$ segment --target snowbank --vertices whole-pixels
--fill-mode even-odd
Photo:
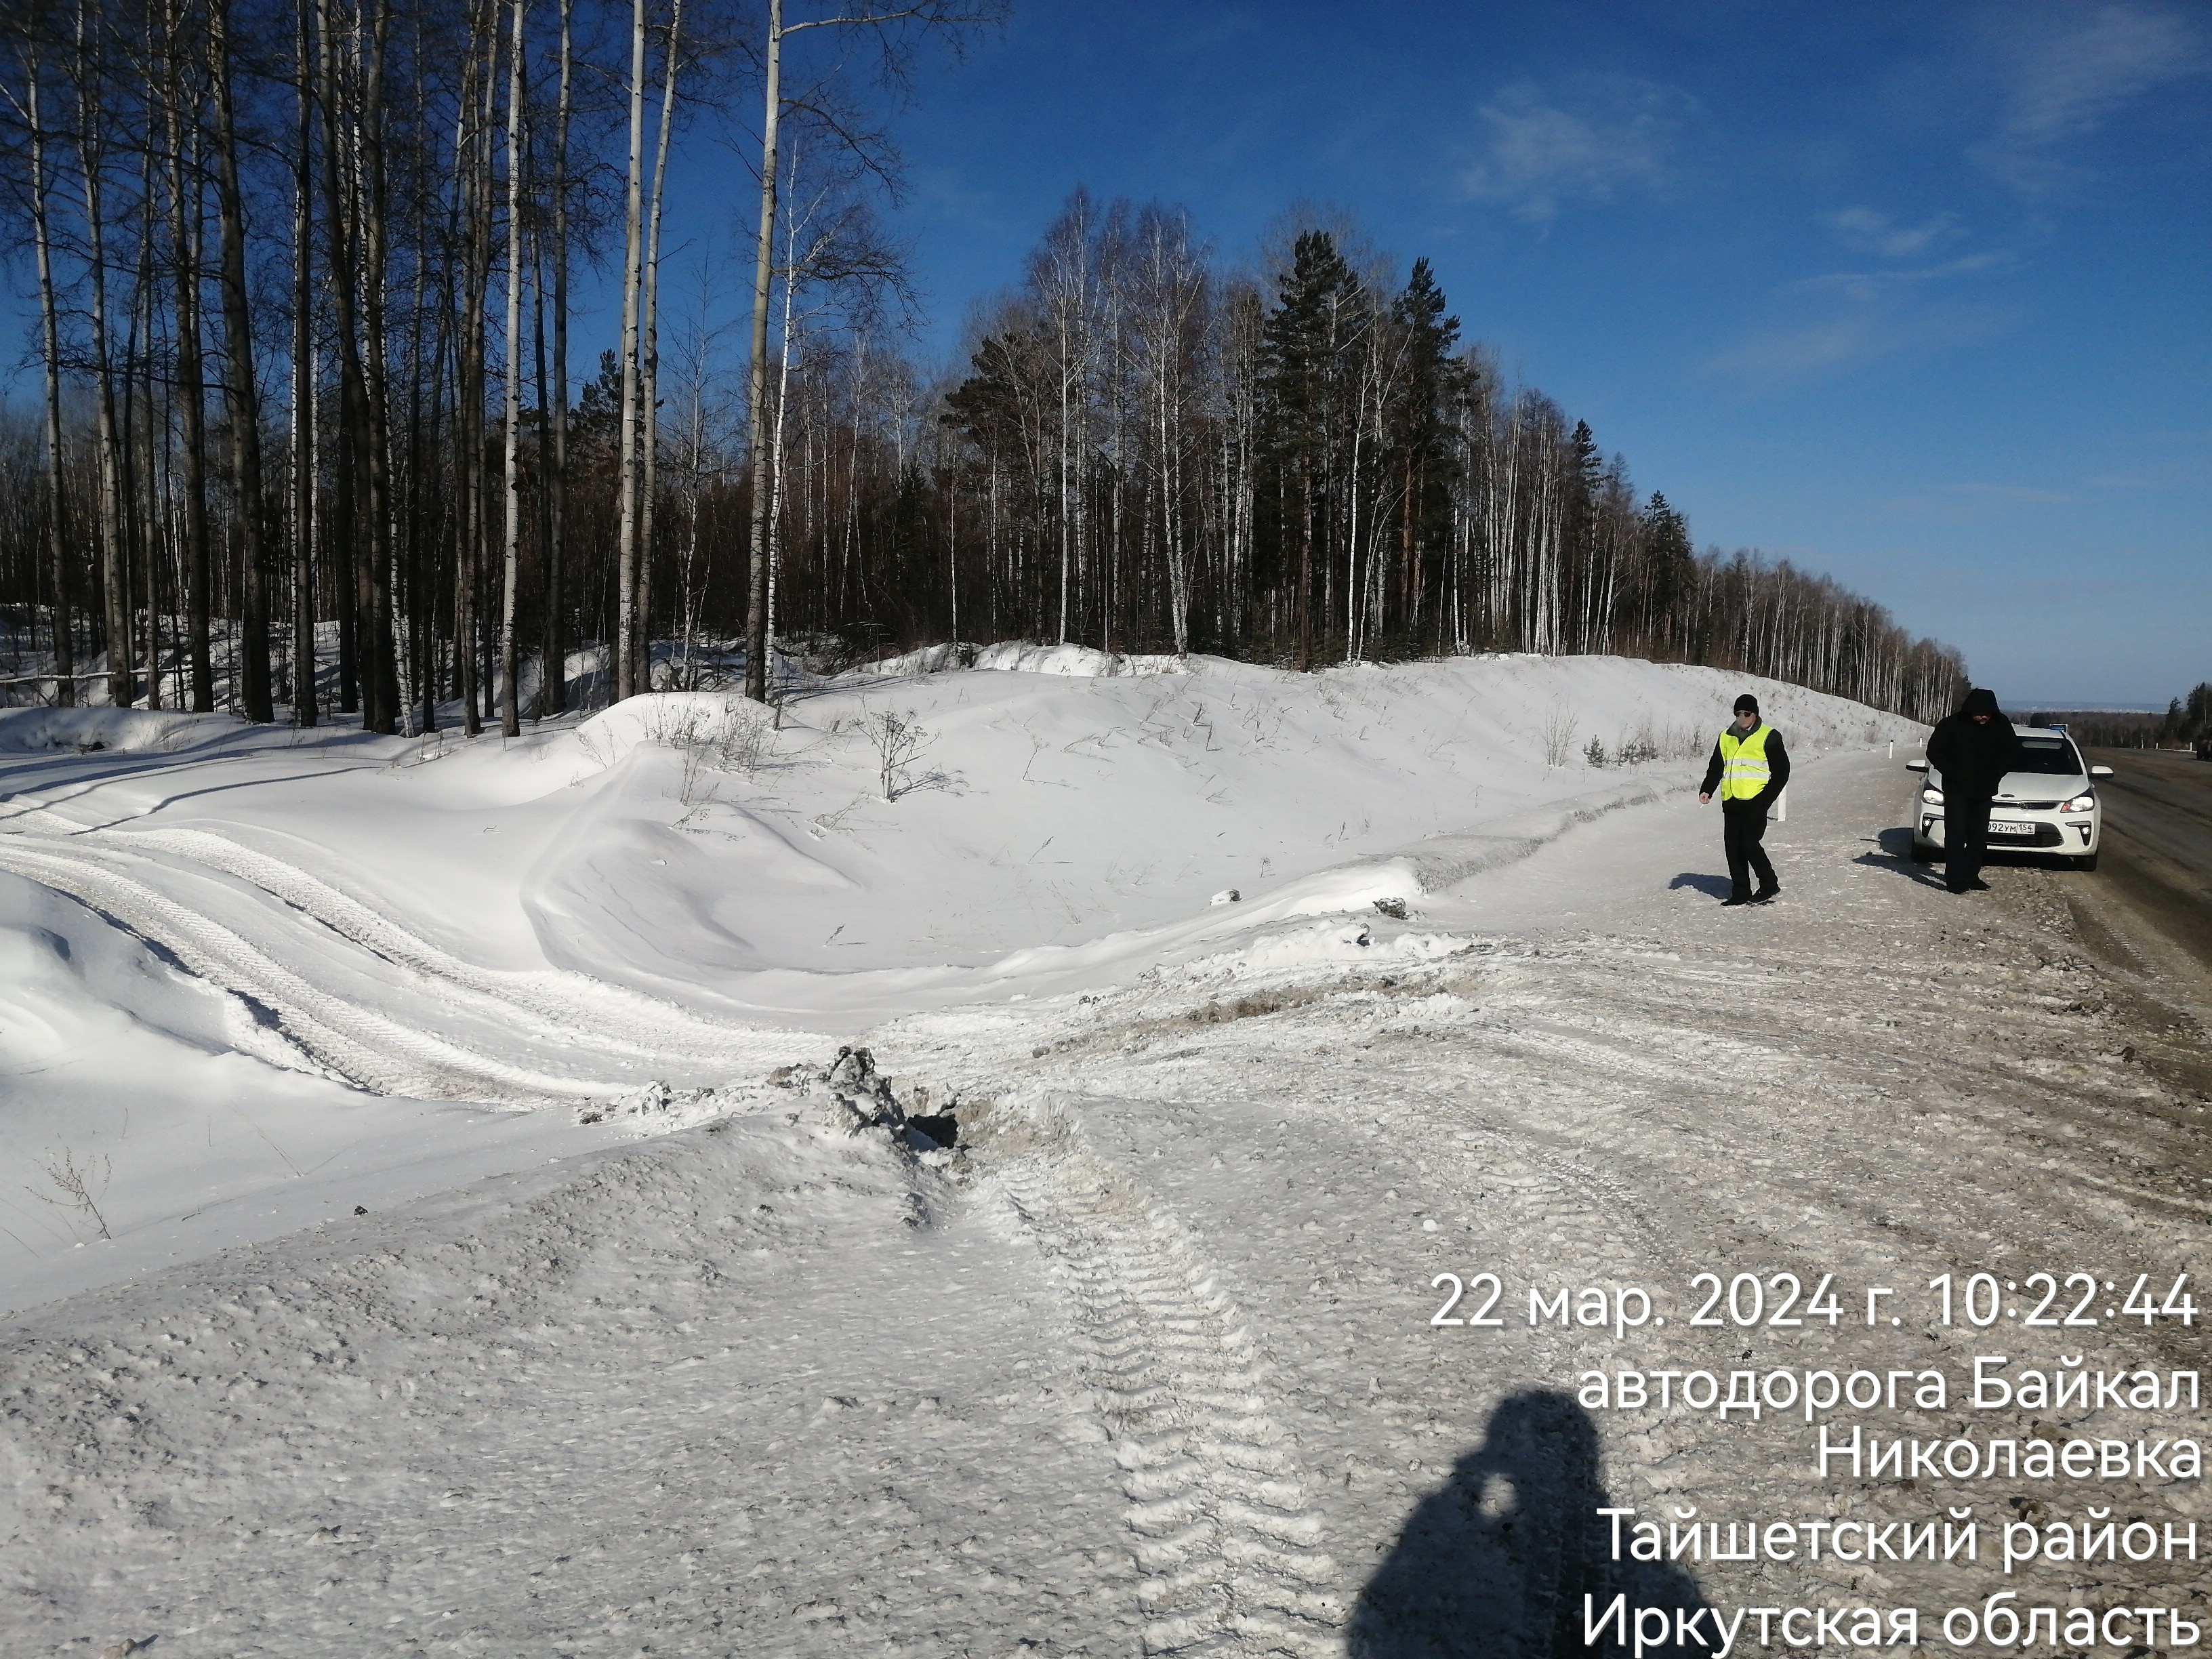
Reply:
[[[377,1209],[488,1172],[604,1139],[562,1120],[463,1109],[441,1103],[379,1097],[349,1085],[299,1048],[262,1009],[47,886],[0,872],[0,1312],[167,1266],[173,1260],[314,1225],[363,1205]]]
[[[722,1109],[770,1070],[915,1012],[1104,989],[1192,960],[1306,961],[1408,949],[1438,890],[1528,854],[1578,822],[1688,788],[1736,693],[1755,690],[1799,758],[1921,735],[1911,722],[1771,681],[1614,658],[1493,657],[1302,675],[1208,659],[1110,659],[1084,647],[1010,645],[960,668],[927,656],[798,688],[776,714],[723,692],[659,694],[502,740],[243,727],[228,717],[101,709],[0,713],[0,1163],[34,1172],[61,1154],[112,1165],[108,1221],[137,1255],[100,1240],[91,1212],[6,1194],[0,1221],[48,1291],[131,1263],[299,1225],[539,1152],[541,1134]],[[595,1102],[689,1101],[578,1128]],[[541,1132],[463,1107],[545,1108]]]
[[[1082,646],[988,647],[964,670],[925,653],[794,693],[777,716],[728,692],[659,693],[517,739],[366,739],[351,732],[270,734],[198,716],[210,734],[233,733],[219,760],[116,768],[102,753],[198,744],[196,717],[119,711],[22,711],[0,717],[0,747],[27,757],[3,781],[44,815],[14,826],[52,836],[98,825],[114,848],[150,852],[182,830],[251,849],[258,865],[229,874],[266,889],[287,869],[456,959],[489,969],[586,975],[724,1018],[829,1029],[963,994],[1008,994],[1023,972],[1121,971],[1169,940],[1403,899],[1526,853],[1577,819],[1689,783],[1738,690],[1753,689],[1799,757],[1917,738],[1921,727],[1839,699],[1718,671],[1605,657],[1494,656],[1301,675],[1202,657],[1112,659]],[[292,882],[276,915],[240,908],[226,923],[283,952],[302,900]]]
[[[241,728],[230,716],[100,707],[0,709],[0,752],[31,753],[47,750],[137,752],[176,750],[236,735]]]
[[[1110,654],[1079,644],[1006,641],[987,646],[939,644],[884,659],[860,672],[878,676],[939,673],[966,667],[981,671],[1049,674],[1079,678],[1191,673],[1210,662],[1220,667],[1243,667],[1223,659],[1158,654]]]

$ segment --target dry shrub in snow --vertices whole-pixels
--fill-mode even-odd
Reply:
[[[911,709],[902,715],[888,709],[872,712],[863,716],[860,723],[862,732],[875,750],[878,760],[878,780],[883,800],[892,801],[917,786],[914,769],[931,738]]]
[[[774,750],[770,714],[751,703],[738,699],[725,699],[717,706],[689,697],[648,716],[645,730],[649,738],[678,751],[684,757],[683,801],[695,805],[712,790],[702,788],[703,775],[709,771],[753,777]]]
[[[1573,742],[1578,728],[1578,720],[1562,707],[1555,705],[1547,714],[1542,731],[1545,761],[1547,769],[1557,769],[1566,764],[1573,751]]]
[[[37,1161],[40,1168],[54,1190],[48,1192],[27,1187],[24,1189],[37,1200],[55,1207],[73,1210],[89,1216],[103,1240],[112,1237],[97,1201],[106,1191],[112,1173],[110,1161],[102,1155],[91,1155],[80,1163],[72,1148],[64,1147]]]

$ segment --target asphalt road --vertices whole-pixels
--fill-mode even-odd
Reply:
[[[2121,749],[2090,750],[2094,761],[2113,767],[2115,775],[2098,783],[2106,816],[2098,880],[2109,882],[2159,932],[2212,969],[2212,764],[2183,753]]]

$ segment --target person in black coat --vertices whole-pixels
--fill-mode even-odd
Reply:
[[[1986,859],[1991,803],[2005,775],[2014,768],[2014,727],[2002,713],[1992,690],[1971,689],[1956,713],[1936,724],[1925,747],[1929,767],[1940,776],[1946,819],[1945,840],[1947,886],[1954,894],[1988,888],[1979,873]]]
[[[1757,699],[1747,692],[1735,702],[1735,720],[1717,742],[1698,798],[1702,805],[1718,789],[1722,795],[1725,850],[1732,887],[1725,906],[1768,903],[1780,890],[1773,867],[1762,846],[1768,811],[1790,781],[1790,763],[1780,734],[1761,720]],[[1754,872],[1759,883],[1755,891],[1750,884]]]

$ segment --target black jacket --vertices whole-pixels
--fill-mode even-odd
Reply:
[[[1790,781],[1790,763],[1780,733],[1770,727],[1764,748],[1770,771],[1769,781],[1758,795],[1741,800],[1723,803],[1745,809],[1770,807]],[[1718,787],[1725,764],[1717,738],[1699,793],[1711,796]]]
[[[1958,712],[1936,724],[1925,747],[1929,763],[1941,776],[1942,787],[1947,793],[1978,799],[1994,796],[2004,775],[2014,769],[2015,738],[2013,726],[2000,710],[1992,691],[1978,688],[1969,692]],[[1989,715],[1987,723],[1977,723],[1975,714]]]

